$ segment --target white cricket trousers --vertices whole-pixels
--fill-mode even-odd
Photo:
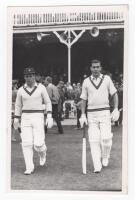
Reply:
[[[46,151],[45,139],[44,126],[44,117],[43,113],[22,113],[21,124],[21,130],[22,148],[24,157],[26,168],[27,169],[32,169],[34,168],[33,159],[33,145],[35,149],[35,150],[39,152],[39,153],[45,151]]]
[[[111,118],[110,111],[108,110],[104,110],[102,111],[88,112],[88,133],[90,145],[92,158],[93,162],[94,169],[97,170],[102,168],[101,159],[102,158],[109,158],[112,144],[112,137],[113,135],[111,131]]]

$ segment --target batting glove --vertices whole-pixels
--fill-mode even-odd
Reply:
[[[20,126],[19,119],[17,118],[14,119],[14,123],[13,126],[14,124],[14,129],[17,130]]]
[[[46,106],[47,105],[43,104],[42,105],[43,110],[46,110]]]
[[[118,121],[120,115],[120,111],[119,113],[118,108],[115,108],[111,114],[111,117],[112,121],[115,121],[113,122]]]
[[[51,114],[47,114],[46,123],[47,128],[52,128],[53,124],[53,119]]]
[[[87,125],[88,124],[87,119],[85,114],[82,114],[79,120],[80,121],[80,125],[82,129],[85,123]]]

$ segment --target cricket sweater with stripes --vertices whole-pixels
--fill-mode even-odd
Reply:
[[[84,100],[88,100],[88,110],[93,111],[100,110],[104,109],[103,110],[109,109],[109,95],[113,96],[117,91],[110,77],[107,75],[100,74],[100,77],[99,75],[98,80],[94,80],[94,77],[92,76],[89,77],[84,80],[82,87],[82,92],[80,98]]]
[[[20,87],[17,93],[17,95],[15,105],[15,117],[20,117],[23,111],[24,112],[38,112],[43,111],[43,104],[45,104],[47,113],[48,112],[52,112],[52,106],[51,101],[47,92],[45,86],[40,83],[38,85],[36,82],[33,88],[28,87],[28,86],[26,83],[24,86]]]

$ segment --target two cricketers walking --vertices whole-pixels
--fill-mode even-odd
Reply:
[[[118,104],[118,98],[117,91],[110,77],[101,73],[102,68],[100,60],[92,60],[90,68],[91,72],[91,76],[85,79],[82,86],[82,92],[80,97],[82,100],[81,114],[80,123],[81,127],[88,124],[88,135],[90,146],[94,169],[94,173],[99,173],[104,165],[104,167],[108,166],[112,144],[112,139],[113,135],[111,129],[111,120],[117,121],[119,117]],[[39,155],[40,165],[43,166],[46,161],[46,152],[47,148],[45,143],[44,122],[44,106],[46,109],[47,115],[46,124],[49,129],[53,126],[52,109],[52,104],[46,89],[43,84],[35,82],[35,72],[33,68],[26,68],[24,71],[25,84],[18,89],[17,96],[15,106],[15,113],[14,126],[17,130],[19,126],[19,121],[21,117],[21,127],[22,149],[25,163],[26,167],[24,174],[30,174],[34,171],[33,154],[33,148],[37,151]],[[85,132],[84,130],[83,145],[83,157],[82,161],[83,165],[84,173],[86,173],[86,145]],[[113,99],[114,105],[114,109],[112,113],[110,113],[109,99],[109,95],[111,95]],[[86,111],[86,102],[87,104],[87,119],[85,113]]]

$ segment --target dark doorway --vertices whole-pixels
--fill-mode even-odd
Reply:
[[[67,46],[59,42],[58,38],[52,33],[46,38],[41,41],[42,42],[37,41],[36,34],[34,33],[28,34],[18,34],[14,35],[13,42],[13,79],[23,79],[23,71],[25,67],[29,66],[33,66],[37,72],[45,76],[50,75],[56,75],[60,79],[63,75],[67,82],[68,66],[68,51]],[[104,71],[108,72],[113,73],[117,70],[121,74],[123,71],[123,51],[124,29],[109,29],[107,30],[101,30],[98,37],[95,38],[90,35],[89,31],[86,31],[80,39],[72,46],[71,51],[71,78],[72,82],[80,82],[84,74],[89,75],[90,62],[92,58],[97,58],[101,60],[104,68]]]

